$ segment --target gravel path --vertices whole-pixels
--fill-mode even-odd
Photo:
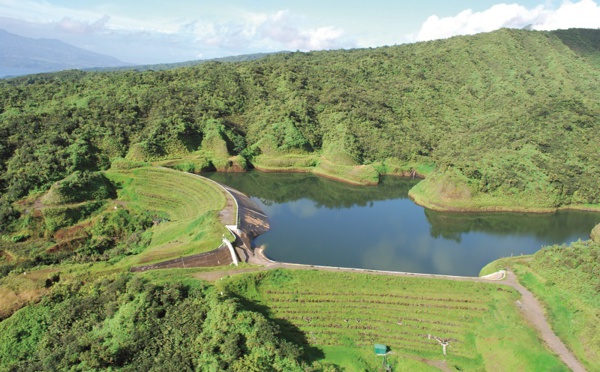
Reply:
[[[573,354],[556,335],[552,330],[545,316],[544,309],[534,295],[518,282],[514,273],[509,271],[506,278],[502,283],[510,286],[516,289],[522,296],[517,304],[526,320],[534,326],[550,350],[557,354],[564,363],[574,372],[586,372],[585,368]]]

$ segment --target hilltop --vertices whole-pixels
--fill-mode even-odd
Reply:
[[[236,63],[256,60],[272,54],[279,54],[288,53],[290,52],[280,51],[282,52],[268,53],[257,53],[231,56],[208,59],[193,60],[181,62],[154,64],[132,65],[113,67],[100,67],[84,69],[87,71],[102,71],[106,72],[115,71],[154,71],[167,70],[194,66],[206,63],[213,62]]]
[[[33,190],[44,189],[78,169],[104,170],[116,156],[145,161],[184,158],[172,165],[198,171],[202,169],[241,170],[250,165],[269,170],[306,170],[357,183],[377,183],[379,174],[406,174],[414,171],[429,176],[410,193],[420,203],[440,209],[525,209],[549,211],[561,206],[591,208],[600,202],[596,176],[600,170],[600,91],[600,69],[597,63],[599,30],[575,30],[544,32],[503,29],[496,32],[400,46],[365,49],[267,55],[261,59],[239,63],[211,63],[165,71],[84,72],[74,71],[12,79],[0,82],[0,188],[4,194],[0,222],[12,215],[8,204]]]

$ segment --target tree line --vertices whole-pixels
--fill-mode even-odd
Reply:
[[[240,155],[249,161],[259,154],[320,153],[339,163],[370,164],[387,159],[416,163],[436,163],[435,177],[445,177],[467,186],[472,193],[493,195],[539,197],[541,204],[552,206],[600,202],[596,176],[600,170],[600,78],[597,47],[598,30],[570,30],[558,32],[539,32],[503,29],[496,32],[393,47],[269,55],[261,59],[237,63],[210,62],[196,66],[160,71],[85,72],[71,71],[0,80],[0,222],[4,229],[16,213],[11,203],[32,192],[43,190],[76,171],[96,171],[108,168],[112,160],[127,156],[134,148],[146,161],[208,151],[218,137],[229,155]]]

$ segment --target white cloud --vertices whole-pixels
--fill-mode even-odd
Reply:
[[[143,16],[133,16],[122,8],[108,7],[87,7],[83,9],[57,5],[41,0],[0,0],[0,27],[24,36],[56,38],[97,52],[113,55],[123,60],[148,63],[177,61],[195,59],[199,55],[209,58],[239,54],[287,50],[318,50],[356,46],[356,42],[348,37],[343,30],[329,25],[315,25],[309,20],[285,10],[263,13],[253,13],[241,10],[225,11],[216,14],[198,10],[177,18],[167,14],[147,14]]]
[[[259,38],[278,43],[288,49],[297,49],[305,51],[312,50],[318,50],[354,46],[355,42],[346,38],[344,30],[331,26],[302,29],[298,26],[301,20],[295,18],[287,11],[280,11],[266,17],[255,17],[263,22],[257,26],[257,34]]]
[[[582,0],[578,2],[565,1],[556,9],[543,5],[530,9],[518,4],[497,4],[482,12],[474,12],[469,9],[461,12],[455,16],[441,18],[435,15],[429,17],[423,24],[419,32],[415,34],[409,35],[408,39],[412,41],[422,41],[445,38],[457,35],[461,35],[492,31],[503,27],[520,28],[530,25],[537,30],[549,30],[569,28],[600,28],[600,7],[594,0]]]
[[[22,0],[0,0],[0,7],[3,17],[15,18],[34,23],[47,23],[56,22],[66,17],[72,19],[76,19],[85,22],[93,22],[104,15],[93,11],[72,9],[50,4],[48,1]]]
[[[321,27],[313,30],[309,30],[302,35],[306,38],[306,43],[303,47],[303,49],[310,50],[316,50],[340,48],[349,44],[342,41],[345,35],[343,30],[335,27]]]
[[[535,30],[548,30],[572,28],[600,28],[600,7],[595,1],[589,0],[583,0],[574,3],[566,0],[556,11],[551,11],[546,13],[541,21],[533,25]]]
[[[55,5],[46,1],[32,0],[0,0],[0,11],[3,17],[14,19],[44,27],[52,27],[63,32],[76,34],[106,32],[134,32],[147,31],[161,33],[176,33],[182,22],[166,18],[150,17],[139,19],[120,14],[109,14],[99,8],[78,9]]]
[[[110,20],[110,17],[106,15],[93,22],[88,22],[80,21],[65,17],[60,21],[55,24],[55,27],[60,30],[67,32],[83,34],[101,32],[107,29],[106,27]]]
[[[207,24],[195,28],[196,40],[201,43],[212,46],[221,46],[228,48],[251,46],[259,47],[268,50],[318,50],[354,46],[355,42],[347,38],[343,30],[332,26],[312,28],[302,26],[303,19],[292,15],[289,11],[283,10],[268,14],[247,14],[241,21]]]

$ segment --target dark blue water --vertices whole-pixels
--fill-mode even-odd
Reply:
[[[244,192],[259,204],[270,218],[271,230],[255,240],[256,245],[265,245],[267,257],[277,261],[307,264],[440,274],[476,276],[484,265],[500,257],[534,253],[545,245],[567,243],[580,239],[587,239],[592,228],[600,222],[600,213],[565,211],[552,214],[492,213],[444,213],[428,210],[413,203],[407,196],[407,192],[418,181],[386,176],[381,185],[374,187],[356,187],[306,174],[269,174],[258,172],[249,172],[244,174],[211,173],[208,177]]]

